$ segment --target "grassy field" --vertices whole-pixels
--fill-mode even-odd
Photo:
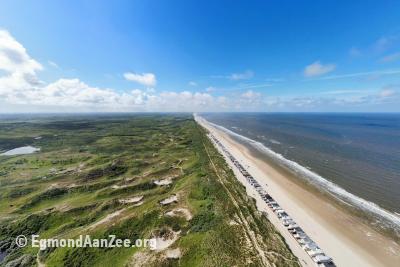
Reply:
[[[191,115],[145,115],[138,115],[41,117],[33,118],[11,118],[0,122],[0,152],[22,146],[30,145],[42,149],[38,153],[15,156],[0,156],[0,252],[7,255],[0,266],[228,266],[299,266],[298,262],[288,248],[283,239],[264,216],[257,211],[253,200],[246,195],[245,188],[237,182],[232,172],[207,138],[203,129],[195,123]],[[111,234],[132,240],[157,237],[168,240],[175,236],[169,247],[154,251],[147,248],[54,248],[41,251],[33,247],[18,248],[13,239],[20,234],[26,235],[39,234],[41,238],[76,238],[80,235],[90,234],[94,238],[106,238]],[[165,205],[159,203],[172,196],[176,196],[176,201]],[[167,181],[171,184],[159,185],[158,181]]]

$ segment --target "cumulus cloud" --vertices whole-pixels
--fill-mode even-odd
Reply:
[[[118,93],[110,89],[103,89],[90,86],[78,79],[61,79],[40,88],[27,88],[24,90],[15,90],[7,93],[4,99],[11,103],[29,105],[56,106],[80,108],[81,107],[90,107],[95,109],[116,110],[124,110],[129,107],[132,108],[143,105],[149,96],[148,93],[136,89],[129,92]]]
[[[196,82],[192,81],[191,80],[188,84],[191,86],[197,86],[198,84]]]
[[[158,92],[152,88],[156,83],[155,75],[150,73],[139,74],[129,73],[125,78],[138,82],[147,86],[146,90],[136,89],[120,91],[109,88],[102,88],[88,84],[77,78],[61,78],[53,82],[47,83],[40,80],[38,74],[43,68],[41,64],[29,55],[23,45],[19,43],[6,31],[0,29],[0,112],[11,112],[6,108],[15,107],[21,107],[24,112],[28,111],[31,106],[37,110],[54,112],[61,111],[183,111],[191,112],[199,111],[262,111],[267,107],[288,110],[292,109],[304,110],[336,105],[337,106],[348,106],[368,104],[383,105],[390,103],[399,103],[399,85],[390,85],[363,95],[332,94],[333,97],[267,97],[262,92],[252,91],[257,87],[263,87],[267,85],[247,85],[247,88],[237,88],[241,90],[231,91],[224,96],[217,96],[213,95],[215,88],[211,87],[207,88],[201,92],[183,91],[179,92],[171,91]],[[398,74],[399,70],[383,71],[379,74]],[[341,77],[348,77],[371,74],[371,73],[347,74]],[[246,76],[236,74],[235,79],[242,79]]]
[[[0,97],[4,99],[10,94],[18,95],[25,90],[35,89],[44,83],[38,79],[37,72],[43,69],[42,65],[38,62],[30,57],[24,47],[12,37],[8,31],[0,30],[0,70],[3,71],[4,75],[0,76]]]
[[[0,77],[0,96],[3,101],[14,104],[45,105],[79,106],[86,105],[108,105],[114,103],[119,103],[128,101],[132,101],[133,95],[127,97],[122,94],[118,94],[109,89],[102,89],[89,86],[78,79],[60,79],[54,83],[46,84],[38,78],[37,73],[43,69],[41,64],[29,56],[25,48],[8,32],[4,30],[0,30],[0,69],[6,73]]]
[[[305,67],[304,71],[304,75],[307,77],[313,77],[322,75],[333,71],[336,67],[336,65],[334,64],[326,64],[324,65],[319,62],[321,61],[317,61]]]
[[[240,96],[236,101],[236,107],[238,108],[243,107],[247,107],[247,110],[252,110],[254,111],[262,108],[263,96],[261,93],[252,91],[253,90],[248,90],[240,95]]]
[[[176,111],[205,111],[208,109],[215,109],[216,105],[216,99],[211,95],[207,93],[185,91],[181,92],[173,92],[167,91],[169,92],[163,92],[154,100],[158,103],[152,103],[159,107],[161,107],[165,110]]]
[[[212,88],[208,88],[206,92],[196,92],[184,91],[180,92],[166,91],[159,93],[152,88],[156,83],[155,75],[150,73],[139,74],[131,73],[125,73],[125,78],[139,83],[148,86],[145,90],[135,89],[128,91],[117,91],[110,88],[103,88],[92,86],[77,78],[62,78],[50,83],[45,83],[38,78],[38,74],[43,68],[41,64],[29,56],[25,48],[6,31],[0,31],[0,87],[0,103],[6,103],[7,107],[18,105],[26,111],[26,107],[37,107],[41,110],[54,112],[61,111],[185,111],[189,112],[196,111],[205,111],[232,110],[238,101],[223,96],[215,97],[211,94]],[[3,107],[0,111],[5,111]]]
[[[125,74],[124,72],[124,78],[127,80],[136,82],[146,86],[153,87],[157,84],[156,77],[153,73],[145,73],[139,74],[130,72],[126,72]]]
[[[22,73],[27,73],[33,75],[38,71],[43,69],[42,65],[30,57],[27,53],[25,48],[11,36],[9,32],[5,30],[0,30],[0,69],[8,73],[13,73],[17,72]]]
[[[248,99],[252,99],[257,98],[261,96],[261,94],[253,91],[251,90],[249,90],[240,95],[244,98]]]

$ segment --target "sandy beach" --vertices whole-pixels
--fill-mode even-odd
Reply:
[[[307,185],[297,182],[294,175],[279,168],[264,158],[258,156],[248,148],[223,131],[210,124],[202,118],[196,117],[197,122],[207,129],[247,170],[258,182],[317,244],[327,255],[331,257],[337,266],[398,266],[400,259],[400,246],[396,243],[367,225],[359,218],[334,205],[330,199],[310,189]],[[234,172],[238,178],[246,187],[248,193],[256,199],[259,210],[267,212],[270,220],[282,234],[293,252],[304,266],[315,266],[311,259],[293,238],[262,200],[240,175],[240,173]],[[233,165],[227,160],[230,165],[235,172]]]

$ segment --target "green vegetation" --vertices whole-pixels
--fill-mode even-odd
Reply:
[[[0,251],[7,251],[7,256],[0,266],[34,266],[39,263],[48,266],[262,266],[299,266],[297,260],[289,250],[283,240],[266,218],[257,211],[253,200],[247,197],[244,187],[240,185],[223,159],[209,141],[203,129],[198,126],[190,115],[140,115],[52,117],[43,117],[22,122],[9,120],[0,123],[0,152],[20,146],[31,145],[42,149],[39,153],[15,156],[0,156]],[[80,235],[90,234],[92,238],[106,238],[111,234],[123,239],[128,238],[132,240],[156,237],[167,239],[175,233],[179,237],[169,248],[153,252],[148,248],[54,248],[41,251],[33,247],[18,248],[13,239],[19,235],[39,234],[41,238],[76,238]],[[167,257],[167,250],[180,249],[180,258]],[[174,195],[178,200],[164,206],[160,202]],[[158,185],[153,182],[168,179],[170,184]],[[123,202],[136,197],[141,198],[140,202]]]

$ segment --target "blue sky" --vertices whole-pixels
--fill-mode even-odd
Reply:
[[[0,2],[0,112],[151,111],[369,111],[400,111],[400,1],[151,1],[67,1],[13,0]]]

